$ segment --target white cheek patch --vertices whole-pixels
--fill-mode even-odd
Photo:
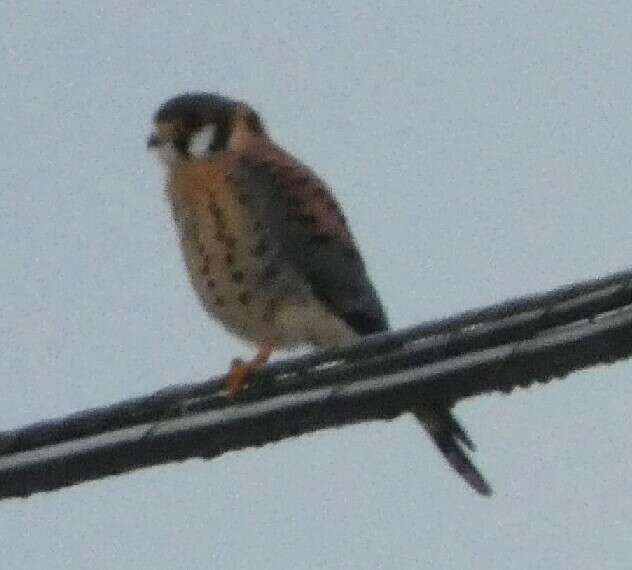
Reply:
[[[199,130],[189,138],[188,151],[191,156],[197,159],[208,158],[210,151],[210,147],[215,137],[216,128],[214,124],[209,124]]]

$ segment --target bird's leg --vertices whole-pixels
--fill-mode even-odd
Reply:
[[[256,356],[251,361],[245,361],[239,360],[233,361],[225,386],[231,398],[236,396],[245,384],[249,376],[252,372],[266,364],[276,347],[275,343],[271,341],[266,341],[260,348]]]

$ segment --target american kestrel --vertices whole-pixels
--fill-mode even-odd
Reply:
[[[167,191],[191,283],[208,314],[221,322],[228,330],[260,347],[256,359],[236,367],[229,376],[228,391],[234,395],[251,369],[263,365],[274,350],[306,346],[325,348],[354,343],[360,336],[389,330],[388,320],[342,212],[327,185],[299,161],[271,140],[258,114],[247,105],[212,93],[185,93],[164,103],[153,116],[155,129],[148,139],[148,147],[157,150],[167,168]],[[448,409],[424,402],[412,410],[452,466],[481,494],[490,494],[490,488],[460,446],[473,447],[471,441]]]

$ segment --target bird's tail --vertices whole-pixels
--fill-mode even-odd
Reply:
[[[439,450],[454,470],[476,491],[482,495],[487,496],[491,495],[492,489],[469,458],[466,450],[475,451],[475,446],[467,433],[447,407],[439,407],[427,404],[420,404],[412,410],[414,415],[426,430]]]

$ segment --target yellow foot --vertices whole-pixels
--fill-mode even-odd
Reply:
[[[267,342],[261,348],[253,360],[246,362],[240,359],[234,359],[231,363],[231,369],[225,384],[229,397],[234,398],[242,389],[247,384],[248,376],[266,364],[275,348],[275,343]]]

